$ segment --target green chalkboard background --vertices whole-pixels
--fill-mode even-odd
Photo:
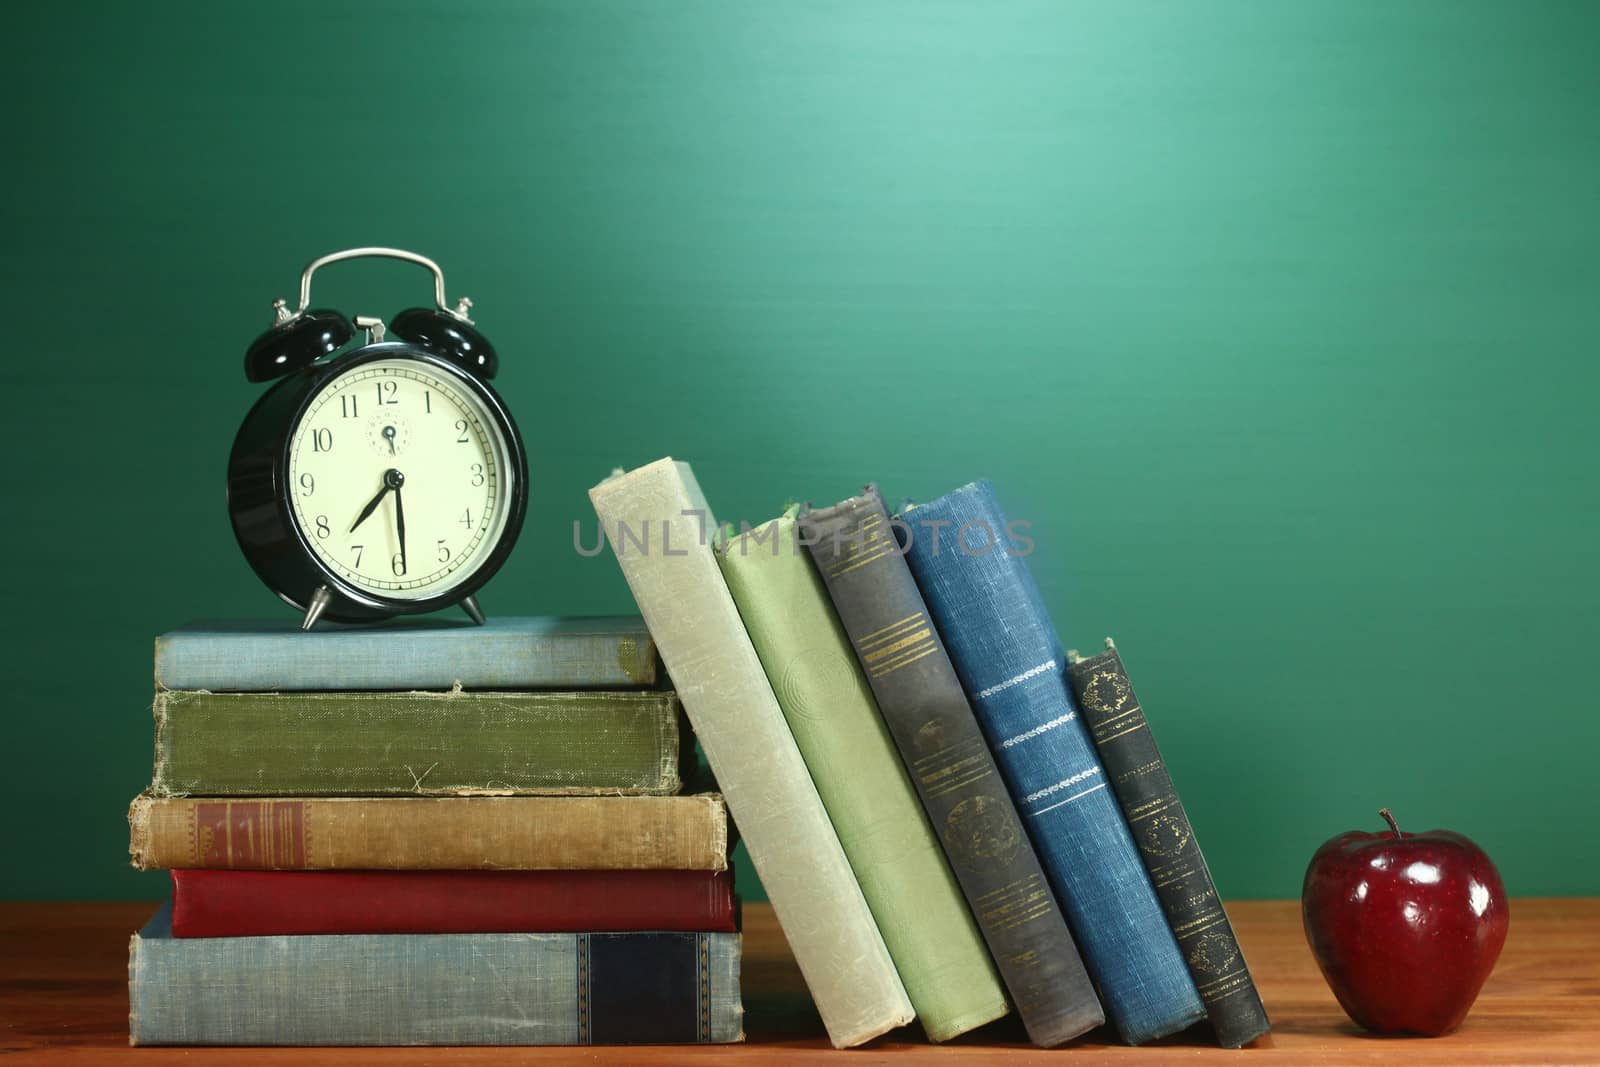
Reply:
[[[605,613],[631,608],[613,559],[574,553],[573,521],[594,539],[585,490],[611,469],[669,455],[692,461],[720,518],[765,520],[789,498],[832,501],[875,479],[890,498],[927,497],[985,475],[1037,539],[1034,568],[1068,646],[1118,637],[1225,895],[1292,897],[1315,845],[1391,806],[1410,828],[1453,827],[1482,842],[1516,894],[1600,893],[1594,838],[1600,491],[1600,135],[1600,4],[1347,1],[1289,3],[573,2],[562,3],[29,4],[7,15],[3,182],[3,644],[5,897],[156,897],[163,879],[127,869],[125,804],[149,777],[152,635],[196,616],[283,615],[235,549],[224,509],[223,465],[234,429],[260,389],[243,381],[240,354],[313,255],[356,244],[395,244],[435,256],[504,356],[500,383],[526,434],[536,483],[522,545],[482,599],[491,613]],[[319,274],[317,298],[353,313],[389,314],[429,297],[425,274],[397,263]]]

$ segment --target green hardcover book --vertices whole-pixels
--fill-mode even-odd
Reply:
[[[680,792],[680,705],[671,692],[348,692],[228,693],[160,691],[154,703],[156,730],[154,796],[279,796],[582,794],[665,795]]]
[[[726,581],[797,744],[917,1014],[932,1041],[946,1040],[1006,1014],[1006,1001],[997,972],[915,792],[821,581],[797,542],[794,508],[778,519],[720,543],[718,557]]]

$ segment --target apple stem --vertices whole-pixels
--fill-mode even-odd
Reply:
[[[1393,815],[1389,808],[1382,808],[1379,813],[1381,817],[1385,819],[1393,831],[1396,838],[1400,838],[1402,834]]]

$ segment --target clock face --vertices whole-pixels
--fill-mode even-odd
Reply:
[[[460,380],[418,360],[396,358],[361,364],[331,379],[311,398],[289,441],[288,484],[296,524],[324,566],[348,583],[378,597],[413,600],[438,596],[467,579],[492,553],[503,532],[511,501],[513,468],[503,434],[484,402]]]

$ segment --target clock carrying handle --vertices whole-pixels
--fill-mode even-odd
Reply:
[[[428,269],[434,276],[435,303],[440,311],[461,322],[472,323],[466,314],[472,302],[464,297],[454,309],[447,306],[445,283],[441,268],[430,258],[402,249],[383,247],[359,247],[326,254],[310,262],[303,271],[300,283],[298,308],[281,321],[301,317],[309,307],[311,283],[314,273],[322,267],[337,262],[359,258],[390,258],[413,263]]]
[[[496,376],[499,360],[492,344],[478,331],[467,313],[473,302],[463,296],[453,309],[446,306],[443,272],[433,260],[413,252],[388,247],[361,247],[331,253],[310,261],[301,276],[298,307],[291,313],[284,299],[274,301],[275,323],[252,343],[245,356],[245,375],[250,382],[268,381],[305,368],[323,356],[335,352],[354,337],[355,327],[342,313],[329,309],[309,309],[311,282],[316,270],[335,262],[365,257],[392,258],[426,267],[434,277],[435,308],[410,308],[397,314],[390,325],[395,335],[420,346],[485,380]]]

